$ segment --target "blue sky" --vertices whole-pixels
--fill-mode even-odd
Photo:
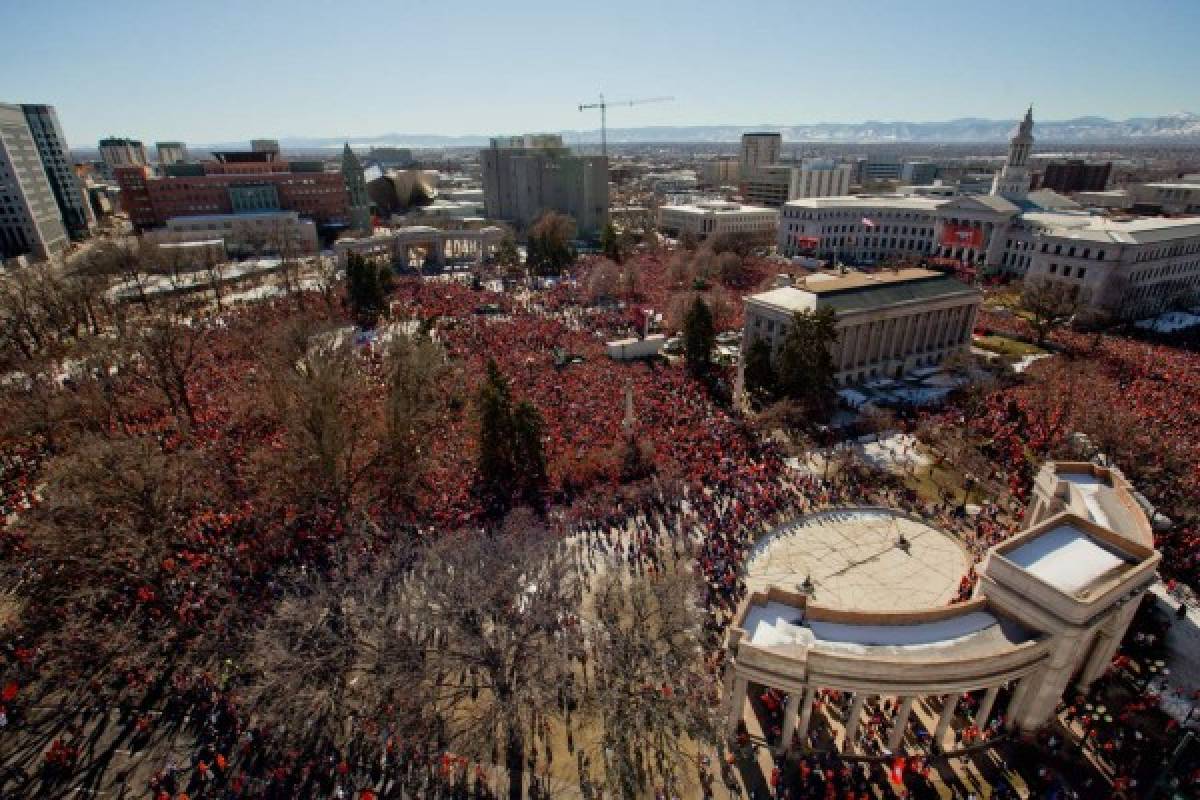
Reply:
[[[108,134],[203,143],[263,136],[329,136],[401,133],[487,134],[598,127],[594,113],[581,114],[575,106],[603,91],[611,98],[674,95],[676,102],[612,111],[611,126],[841,122],[875,119],[938,120],[969,116],[1016,118],[1031,101],[1042,120],[1092,114],[1117,118],[1200,110],[1196,79],[1200,71],[1200,0],[1060,0],[989,2],[926,0],[748,0],[544,2],[449,0],[208,0],[201,2],[110,0],[0,0],[0,101],[54,103],[73,145],[87,145]]]

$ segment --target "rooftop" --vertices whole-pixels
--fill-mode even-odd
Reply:
[[[1081,528],[1065,523],[1030,538],[1002,554],[1005,558],[1056,589],[1070,595],[1081,595],[1130,569],[1131,562]]]
[[[848,313],[962,294],[980,294],[978,290],[940,272],[917,268],[888,270],[872,273],[852,272],[842,275],[819,273],[807,277],[802,286],[782,287],[748,297],[749,302],[775,308],[789,313],[828,307],[839,313]]]
[[[832,655],[851,655],[891,661],[906,660],[924,661],[935,655],[940,660],[957,660],[999,655],[1035,639],[1036,635],[1013,621],[994,615],[981,603],[966,604],[960,608],[934,609],[924,612],[846,615],[811,606],[807,609],[776,601],[748,607],[741,626],[753,646],[786,649],[793,647],[807,648]]]
[[[1176,218],[1151,217],[1117,220],[1099,216],[1080,217],[1077,222],[1068,222],[1063,215],[1055,215],[1047,220],[1050,227],[1049,235],[1064,238],[1103,243],[1128,244],[1150,244],[1163,241],[1200,236],[1200,216]]]
[[[806,198],[789,201],[784,206],[819,210],[844,208],[859,209],[890,208],[929,211],[935,211],[947,202],[947,198],[925,197],[901,195],[848,195],[841,196],[814,198]]]

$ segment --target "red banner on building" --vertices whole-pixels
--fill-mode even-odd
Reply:
[[[977,228],[969,225],[949,223],[944,223],[941,244],[948,247],[958,247],[981,248],[983,244],[983,232],[981,228]]]
[[[796,243],[798,247],[808,249],[816,249],[819,245],[820,241],[820,237],[816,236],[801,236],[796,238]]]

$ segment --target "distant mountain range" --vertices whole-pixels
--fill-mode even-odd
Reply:
[[[931,143],[980,143],[1005,142],[1012,134],[1018,120],[995,120],[976,118],[963,118],[940,122],[870,121],[859,123],[843,123],[675,126],[661,126],[608,129],[608,141],[619,144],[648,143],[722,143],[736,141],[743,133],[751,131],[770,131],[782,133],[785,142],[864,143],[910,142]],[[1057,121],[1036,121],[1035,135],[1039,143],[1099,144],[1129,142],[1200,142],[1200,116],[1187,112],[1164,116],[1112,120],[1093,116]],[[321,137],[292,137],[279,140],[283,148],[292,150],[340,147],[347,138],[354,146],[443,147],[467,147],[486,146],[489,137],[485,135],[448,136],[431,134],[390,133],[376,136]],[[600,142],[600,130],[560,130],[567,144],[591,144]],[[213,149],[247,147],[247,141],[208,145]]]

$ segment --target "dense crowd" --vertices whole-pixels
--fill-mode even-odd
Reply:
[[[392,297],[392,318],[417,320],[443,346],[456,373],[448,380],[462,401],[440,414],[416,507],[373,507],[380,521],[445,529],[477,525],[483,516],[474,487],[476,431],[470,401],[491,358],[512,381],[515,397],[531,400],[544,415],[551,520],[566,540],[581,542],[579,568],[589,574],[607,565],[653,572],[669,557],[691,556],[703,581],[709,645],[705,665],[717,676],[725,653],[718,645],[744,592],[741,567],[751,543],[774,524],[817,507],[871,502],[903,508],[957,531],[976,557],[1017,528],[1037,458],[1055,448],[1066,431],[1038,426],[1021,386],[988,397],[986,415],[949,418],[987,438],[985,449],[1010,497],[967,510],[965,500],[945,493],[939,500],[922,499],[898,478],[855,467],[828,478],[785,468],[781,451],[755,436],[679,365],[614,363],[603,356],[603,341],[641,331],[648,312],[667,310],[678,290],[662,256],[639,256],[640,291],[623,305],[585,303],[588,261],[575,277],[544,290],[501,293],[449,281],[400,279]],[[167,640],[184,652],[200,639],[216,650],[269,611],[278,596],[277,571],[287,565],[321,566],[329,547],[345,533],[333,515],[265,519],[251,491],[239,492],[257,451],[280,446],[279,430],[233,406],[240,386],[254,378],[257,354],[248,344],[295,315],[295,304],[284,298],[210,316],[201,359],[187,390],[196,409],[191,441],[229,469],[232,494],[219,504],[201,504],[179,529],[173,553],[156,570],[125,587],[126,604],[113,614],[139,613],[174,632]],[[493,775],[426,742],[358,720],[361,747],[315,755],[298,751],[277,732],[256,722],[237,700],[234,665],[172,674],[161,710],[145,705],[161,691],[162,662],[140,663],[132,656],[101,694],[120,708],[121,739],[138,748],[163,725],[187,725],[197,740],[191,759],[164,764],[149,786],[157,798],[339,796],[368,798],[388,788],[413,796],[484,797]],[[1200,426],[1190,387],[1200,388],[1200,358],[1164,348],[1109,338],[1103,343],[1102,368],[1154,435],[1183,438]],[[6,518],[35,505],[43,463],[56,454],[43,438],[6,441],[0,455],[0,510]],[[796,797],[857,798],[869,776],[830,755],[801,761],[776,787]],[[5,643],[6,687],[0,719],[17,724],[42,668],[53,659],[33,631],[23,631]],[[121,415],[112,422],[123,436],[152,438],[167,448],[178,446],[178,430],[146,388],[129,384]],[[67,776],[75,765],[86,726],[75,720],[43,754],[48,777]],[[637,488],[622,487],[620,448],[632,438],[651,456],[653,479]],[[1198,531],[1185,525],[1162,542],[1180,575],[1194,576]],[[9,563],[26,552],[19,518],[3,527],[0,554]],[[877,744],[894,708],[873,708],[862,735]],[[1192,458],[1184,492],[1200,486],[1196,441],[1177,445]],[[959,732],[967,745],[990,736],[989,730]],[[962,576],[960,598],[973,591],[974,572]],[[761,284],[767,272],[758,264],[746,286]],[[632,428],[626,422],[627,396],[632,398]],[[924,764],[908,764],[909,774],[920,774]]]

